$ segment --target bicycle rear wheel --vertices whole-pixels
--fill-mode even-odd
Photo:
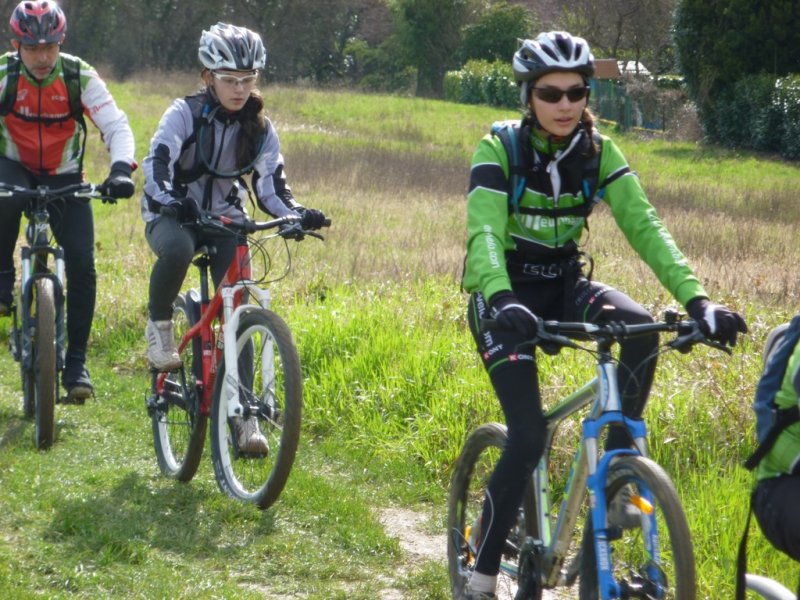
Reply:
[[[164,381],[163,392],[156,400],[156,405],[151,417],[154,445],[160,469],[165,475],[183,482],[191,480],[197,471],[202,455],[206,435],[207,415],[201,415],[199,391],[197,387],[197,376],[192,371],[194,355],[199,351],[195,343],[189,343],[181,354],[184,366],[177,372],[169,373]],[[197,317],[187,303],[186,297],[182,294],[175,300],[173,318],[176,334],[180,338],[191,328]]]
[[[242,316],[237,330],[236,341],[239,398],[245,411],[244,418],[257,418],[260,431],[267,439],[269,450],[264,454],[249,454],[240,450],[228,416],[224,384],[228,376],[225,360],[221,361],[216,377],[212,409],[212,452],[215,474],[220,488],[231,497],[254,503],[262,509],[269,507],[278,497],[285,485],[294,461],[299,440],[302,408],[302,383],[299,357],[289,328],[280,317],[267,309],[254,309]]]
[[[33,379],[35,391],[35,441],[37,449],[45,449],[51,446],[55,437],[55,422],[54,415],[57,387],[56,358],[56,314],[53,281],[47,278],[41,278],[36,281],[33,289],[34,297],[32,302],[34,330],[32,348],[34,354],[32,363],[33,367]]]
[[[467,581],[475,565],[480,537],[481,517],[486,487],[507,438],[507,432],[505,426],[490,422],[479,427],[469,436],[454,466],[448,498],[447,543],[448,567],[453,598],[461,598]],[[514,598],[518,591],[517,578],[519,567],[519,550],[527,536],[538,538],[535,499],[532,485],[529,481],[515,526],[510,531],[502,558],[497,587],[498,598]],[[527,597],[534,600],[542,597],[540,588]]]
[[[627,486],[633,493],[634,503],[644,506],[646,514],[653,507],[659,546],[655,551],[647,549],[649,542],[641,526],[617,531],[617,535],[609,535],[609,544],[612,554],[612,569],[615,580],[630,591],[622,597],[693,600],[696,593],[694,556],[689,528],[679,498],[671,481],[661,467],[650,459],[639,456],[630,456],[619,459],[609,468],[606,489],[608,503]],[[585,535],[580,576],[580,600],[591,600],[599,598],[595,551],[591,535]],[[645,523],[652,522],[642,517]]]

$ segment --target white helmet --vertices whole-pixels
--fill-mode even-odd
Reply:
[[[198,56],[201,62],[207,69],[212,70],[226,69],[240,71],[260,70],[264,68],[266,61],[266,50],[259,35],[252,31],[245,28],[219,22],[206,31],[202,32],[199,45]]]
[[[514,55],[512,65],[515,79],[521,87],[521,102],[527,105],[529,84],[537,80],[544,75],[553,72],[575,72],[579,74],[586,80],[594,76],[595,68],[594,58],[586,41],[582,38],[560,31],[553,31],[540,34],[535,40],[528,39],[523,41],[521,46]]]

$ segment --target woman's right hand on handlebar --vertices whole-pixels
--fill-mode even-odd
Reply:
[[[526,339],[533,339],[537,333],[539,320],[534,313],[521,303],[513,292],[507,291],[502,291],[494,294],[489,301],[492,318],[496,321],[497,329],[505,331],[512,331],[520,333]]]
[[[179,223],[191,222],[199,219],[200,215],[199,209],[196,203],[193,199],[184,197],[172,201],[166,206],[174,211],[175,217]]]

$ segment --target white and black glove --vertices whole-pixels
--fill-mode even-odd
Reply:
[[[501,330],[517,332],[529,340],[535,337],[538,329],[538,320],[534,313],[520,302],[514,293],[509,291],[502,291],[494,294],[490,300],[490,314]]]
[[[704,334],[724,344],[735,346],[738,333],[747,333],[747,326],[743,317],[737,313],[723,306],[711,303],[706,297],[695,297],[686,306],[687,312],[691,318],[698,322],[701,330]]]

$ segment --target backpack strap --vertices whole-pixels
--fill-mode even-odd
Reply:
[[[525,190],[528,167],[525,160],[523,149],[524,140],[520,141],[520,135],[525,129],[520,126],[520,121],[502,121],[493,123],[491,130],[492,135],[499,137],[507,154],[509,165],[508,184],[509,212],[519,212],[519,202]]]
[[[753,513],[752,498],[751,494],[749,505],[748,514],[737,554],[736,571],[736,577],[735,600],[745,600],[745,575],[747,571],[747,543],[751,518]]]
[[[62,75],[67,89],[69,108],[69,114],[65,117],[52,118],[48,117],[24,115],[14,111],[21,69],[21,61],[18,54],[9,54],[7,58],[6,84],[4,94],[0,103],[0,116],[5,116],[12,113],[17,117],[23,120],[48,124],[65,122],[71,119],[78,123],[82,131],[82,136],[79,171],[83,171],[83,164],[87,135],[87,129],[81,96],[82,92],[80,73],[81,64],[79,59],[68,58],[61,54]]]
[[[571,207],[547,208],[519,207],[519,202],[525,190],[527,175],[536,156],[532,158],[527,150],[530,131],[528,127],[522,127],[520,121],[509,120],[494,122],[490,132],[501,140],[509,161],[508,189],[509,205],[509,212],[554,218],[566,216],[578,216],[587,219],[594,207],[604,196],[606,186],[631,170],[627,166],[609,175],[598,185],[600,164],[603,142],[602,137],[595,129],[592,133],[592,140],[597,147],[597,152],[585,162],[581,187],[585,202]]]
[[[7,58],[6,84],[2,100],[0,102],[0,116],[5,116],[11,113],[15,102],[16,102],[18,82],[20,74],[20,60],[18,54],[9,54]]]

